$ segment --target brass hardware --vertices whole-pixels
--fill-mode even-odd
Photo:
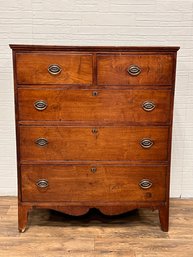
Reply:
[[[92,94],[92,96],[97,96],[99,93],[97,91],[93,91]]]
[[[47,180],[45,179],[40,179],[36,182],[36,186],[40,188],[45,188],[49,186],[49,184]]]
[[[61,67],[57,64],[51,64],[48,68],[48,72],[52,75],[57,75],[62,71]]]
[[[38,111],[42,111],[46,109],[47,107],[47,103],[43,100],[39,100],[35,102],[34,105],[35,109],[40,110]]]
[[[44,138],[39,138],[34,142],[37,144],[42,147],[46,146],[48,144],[48,140]]]
[[[93,134],[97,134],[98,133],[98,129],[97,128],[93,128],[92,131]]]
[[[131,65],[127,70],[127,71],[130,75],[135,76],[139,75],[141,72],[140,66],[139,68],[137,65]]]
[[[152,184],[151,180],[147,179],[142,179],[139,184],[139,186],[143,189],[148,189],[152,187],[153,183]]]
[[[91,172],[95,173],[97,170],[97,168],[96,167],[92,167],[91,170]]]
[[[152,146],[154,143],[151,139],[145,138],[141,140],[140,145],[144,148],[148,148],[152,147]]]
[[[155,109],[155,104],[153,102],[149,101],[145,101],[142,105],[143,110],[147,111],[148,112],[149,112]]]

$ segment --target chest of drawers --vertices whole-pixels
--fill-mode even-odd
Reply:
[[[169,186],[172,122],[176,61],[176,54],[179,47],[79,47],[10,45],[13,51],[17,147],[18,169],[18,203],[19,231],[23,232],[26,228],[28,211],[34,208],[48,208],[74,215],[81,215],[86,213],[92,208],[97,208],[103,213],[109,215],[119,214],[138,208],[158,209],[162,231],[168,231],[169,203]]]

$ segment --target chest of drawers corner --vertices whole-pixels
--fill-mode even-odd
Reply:
[[[26,230],[28,211],[34,208],[45,208],[57,210],[73,215],[81,215],[88,212],[90,208],[97,208],[103,213],[109,215],[120,214],[136,208],[143,208],[158,209],[161,227],[163,231],[168,231],[169,211],[169,195],[172,125],[176,62],[176,55],[179,47],[89,47],[10,45],[13,51],[17,149],[18,173],[18,225],[20,233]]]

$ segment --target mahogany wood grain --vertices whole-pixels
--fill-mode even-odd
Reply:
[[[20,84],[65,84],[92,84],[92,54],[67,54],[63,53],[57,54],[53,52],[49,54],[43,53],[18,53],[16,56],[16,65],[17,83]],[[60,66],[62,70],[59,74],[55,75],[50,74],[48,71],[49,66],[55,64]]]
[[[150,47],[70,46],[10,45],[13,51],[15,102],[18,172],[18,223],[19,231],[23,232],[26,228],[29,210],[33,208],[48,208],[74,215],[82,215],[92,208],[96,208],[108,215],[116,214],[139,208],[158,209],[162,231],[168,231],[169,217],[169,195],[172,125],[176,64],[176,53],[180,47]],[[142,177],[153,181],[153,187],[145,191],[139,188],[139,181]],[[48,190],[37,189],[35,183],[40,177],[49,180]],[[35,100],[45,100],[48,105],[46,109],[38,112],[34,107]],[[139,143],[142,138],[150,138],[154,143],[150,149],[143,149]],[[152,101],[156,106],[154,110],[146,113],[141,106],[144,101]],[[60,66],[62,70],[58,75],[53,75],[48,72],[48,68],[52,63]],[[138,65],[141,71],[137,76],[130,75],[127,70],[132,65]],[[46,138],[49,142],[44,148],[36,145],[35,140],[42,137]],[[89,171],[93,166],[98,168],[96,172]],[[93,90],[98,93],[93,97]],[[96,133],[91,132],[94,128]]]
[[[81,202],[94,200],[97,204],[98,201],[106,202],[127,201],[165,201],[165,179],[166,167],[158,166],[99,166],[96,167],[96,173],[91,171],[92,166],[82,166],[40,165],[24,165],[21,167],[22,185],[22,201],[66,201],[70,203],[72,201],[81,201]],[[149,179],[153,184],[151,188],[147,189],[143,189],[138,185],[142,179]],[[40,179],[46,179],[50,185],[46,188],[38,188],[36,182]]]
[[[20,143],[20,148],[21,160],[35,161],[48,160],[46,161],[69,160],[116,160],[120,161],[129,160],[167,161],[168,156],[167,149],[169,128],[165,126],[163,127],[153,127],[149,126],[145,127],[138,126],[124,127],[97,127],[97,133],[93,134],[92,130],[96,128],[90,127],[81,127],[49,126],[39,127],[41,126],[20,126],[20,133],[21,138]],[[143,148],[140,144],[141,140],[145,138],[150,138],[154,143],[152,147],[147,149]],[[48,142],[48,144],[42,147],[36,144],[37,138],[45,138]]]
[[[73,206],[69,205],[69,202],[63,202],[63,206],[57,206],[53,205],[53,202],[43,202],[46,203],[47,207],[49,205],[53,207],[50,209],[60,212],[62,212],[69,215],[74,216],[78,216],[88,214],[93,208],[86,206]],[[137,209],[130,205],[132,204],[125,206],[116,206],[114,201],[113,203],[112,201],[111,206],[107,205],[99,205],[101,206],[95,205],[95,209],[99,210],[100,212],[101,213],[105,215],[112,216],[122,214],[127,212],[132,211],[135,209]],[[36,202],[36,208],[45,208],[45,206],[42,206],[40,202]],[[65,203],[67,204],[65,207]],[[158,203],[160,202],[155,202]]]
[[[170,113],[171,99],[172,95],[171,90],[104,90],[96,89],[88,90],[90,89],[74,90],[75,89],[67,90],[63,90],[60,88],[44,89],[35,88],[18,88],[19,110],[19,121],[72,121],[77,123],[78,121],[103,123],[114,122],[118,123],[121,122],[134,122],[138,123],[142,122],[151,123],[157,122],[162,123],[170,123]],[[37,110],[34,106],[34,103],[39,100],[43,100],[47,104],[47,108],[42,111]],[[142,107],[143,103],[147,101],[153,102],[155,105],[155,109],[151,111],[145,111]]]
[[[169,228],[169,201],[165,201],[167,202],[162,206],[159,207],[159,216],[161,227],[161,229],[165,232],[167,232]]]
[[[18,206],[18,226],[19,232],[24,232],[26,228],[26,226],[28,219],[29,210],[33,209],[32,208],[32,206],[23,205],[19,203]]]
[[[154,55],[143,53],[145,54],[131,55],[98,55],[97,60],[97,83],[100,85],[108,84],[109,85],[127,85],[131,84],[138,85],[171,85],[173,81],[173,55],[168,54],[164,54]],[[127,70],[131,65],[137,65],[141,69],[141,73],[139,75],[135,76],[130,75]]]

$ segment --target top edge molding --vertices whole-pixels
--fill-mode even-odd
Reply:
[[[12,50],[21,51],[87,51],[94,52],[107,51],[111,52],[115,51],[126,52],[138,52],[142,51],[151,52],[158,52],[156,51],[163,52],[176,52],[181,48],[178,46],[74,46],[44,45],[31,45],[15,44],[11,44],[9,45]]]

